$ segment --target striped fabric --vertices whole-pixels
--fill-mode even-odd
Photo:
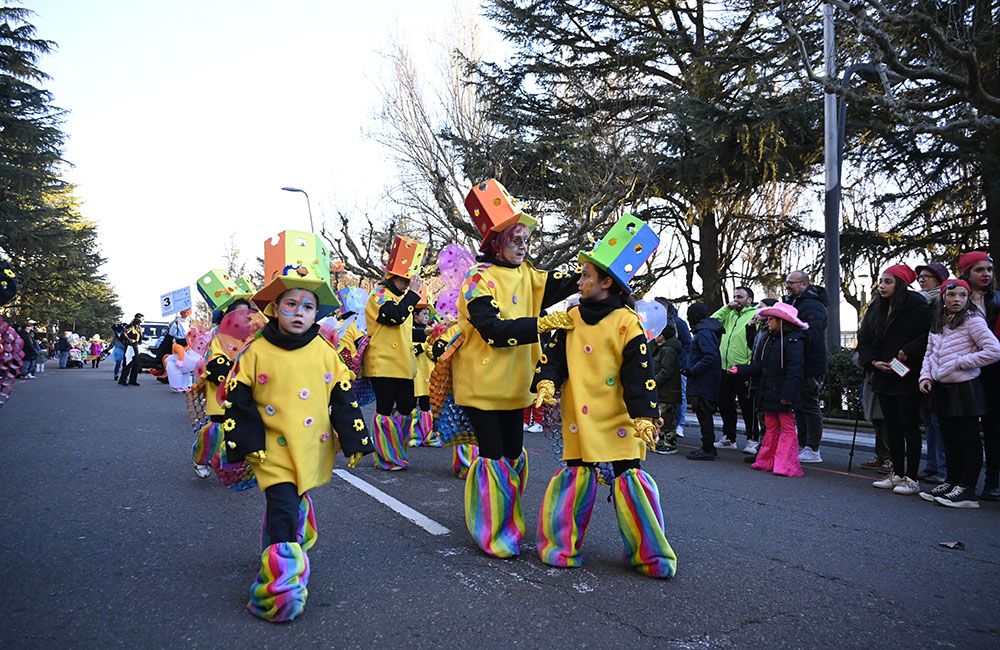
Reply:
[[[625,549],[623,559],[641,573],[649,577],[662,578],[672,577],[676,571],[677,558],[665,536],[663,515],[660,507],[658,489],[652,477],[641,469],[629,469],[614,480],[612,488],[613,501],[616,515]]]
[[[460,479],[466,479],[469,469],[472,463],[478,456],[478,446],[473,444],[460,444],[453,447],[453,459],[452,464],[455,475]]]
[[[217,451],[222,441],[219,432],[219,424],[215,422],[209,421],[198,430],[196,434],[192,449],[192,459],[194,464],[204,466],[209,465],[212,457]]]
[[[513,461],[512,466],[518,477],[518,493],[519,495],[523,494],[525,488],[528,476],[528,458],[526,449],[522,448],[521,455]]]
[[[375,468],[383,470],[402,469],[407,468],[409,464],[406,458],[406,449],[403,442],[398,421],[392,417],[380,415],[376,413],[374,417],[374,429],[373,442],[375,449],[373,456]]]
[[[525,531],[517,474],[505,458],[495,460],[478,456],[471,464],[465,486],[465,512],[467,528],[480,549],[492,557],[507,558],[519,555],[520,543]]]
[[[255,581],[250,588],[250,597],[246,607],[252,614],[262,619],[275,623],[289,621],[297,617],[304,609],[308,593],[307,586],[310,570],[308,556],[298,543],[289,542],[276,544],[266,547],[261,556],[261,569]]]
[[[543,563],[558,567],[577,567],[582,565],[581,545],[592,514],[597,492],[597,482],[596,471],[589,467],[563,467],[558,470],[549,481],[541,506],[537,528],[538,554]]]
[[[308,551],[316,543],[318,535],[314,509],[310,494],[306,492],[300,501],[298,523],[296,535],[296,541],[301,547],[303,551]],[[267,531],[267,516],[265,511],[262,524],[260,543],[262,551],[272,544]]]

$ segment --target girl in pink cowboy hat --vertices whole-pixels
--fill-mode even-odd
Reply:
[[[793,409],[799,402],[799,388],[803,378],[804,352],[803,331],[809,326],[798,318],[797,309],[791,305],[782,302],[760,309],[756,314],[767,321],[767,332],[754,350],[750,365],[734,366],[727,372],[751,376],[751,393],[765,414],[765,437],[752,468],[785,476],[803,476],[798,457],[798,439]]]

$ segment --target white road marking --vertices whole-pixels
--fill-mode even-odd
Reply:
[[[367,482],[342,469],[336,469],[332,472],[339,477],[398,513],[405,518],[424,529],[432,535],[445,535],[451,533],[449,529],[410,507]]]

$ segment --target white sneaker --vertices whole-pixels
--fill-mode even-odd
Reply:
[[[737,450],[738,448],[735,441],[732,441],[724,438],[714,443],[714,447],[717,449],[722,449]]]
[[[903,495],[911,495],[919,493],[919,484],[914,480],[908,477],[904,477],[899,484],[893,488],[893,493]]]
[[[890,474],[890,475],[882,479],[873,482],[871,486],[881,489],[892,489],[901,484],[904,479],[894,474]]]
[[[207,478],[211,475],[212,471],[210,466],[204,465],[195,465],[194,470],[197,476],[202,479]]]
[[[525,430],[530,433],[542,433],[543,429],[541,425],[536,422],[527,427]]]
[[[823,463],[820,452],[807,446],[802,449],[799,454],[798,459],[800,463]]]
[[[677,437],[681,438],[685,437],[684,429],[684,425],[678,425],[676,428],[675,432]]]
[[[523,431],[528,431],[529,427],[530,426],[526,423],[524,424],[523,425]]]
[[[752,455],[758,453],[759,446],[758,442],[752,440],[747,442],[746,446],[743,448],[742,453]]]

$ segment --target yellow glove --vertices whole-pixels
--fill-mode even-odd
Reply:
[[[353,454],[349,457],[348,464],[348,468],[355,468],[360,461],[364,455],[361,451]]]
[[[574,328],[570,317],[567,312],[554,312],[537,318],[537,331],[541,333],[552,330],[571,330]]]
[[[651,418],[646,418],[642,417],[633,419],[633,424],[635,428],[634,437],[641,439],[645,443],[647,447],[651,449],[655,447],[656,426]]]
[[[256,467],[262,465],[266,460],[266,451],[262,450],[251,452],[245,456],[245,460],[251,465]]]
[[[542,380],[537,383],[536,388],[537,396],[535,402],[535,407],[537,408],[546,405],[551,406],[556,404],[555,395],[555,386],[553,381],[549,380]]]

